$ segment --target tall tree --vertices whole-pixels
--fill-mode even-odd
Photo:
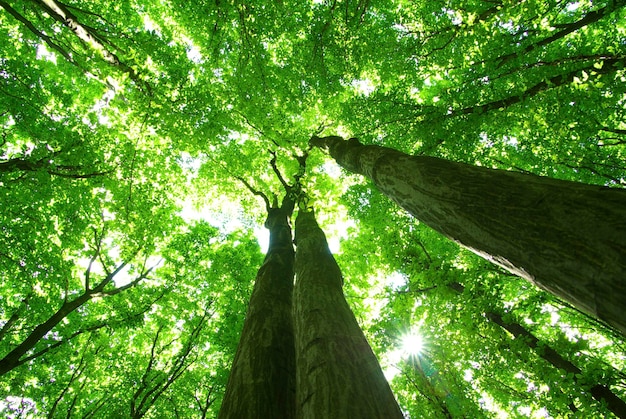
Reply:
[[[295,356],[293,322],[291,317],[294,268],[294,253],[290,221],[298,196],[299,186],[296,181],[294,188],[285,184],[285,195],[280,206],[270,204],[269,199],[261,192],[254,190],[246,183],[254,193],[262,196],[266,204],[267,216],[265,227],[270,231],[269,245],[265,259],[256,277],[243,329],[219,415],[220,418],[295,417],[296,410],[295,387]],[[282,179],[277,170],[277,175]]]
[[[296,343],[297,393],[297,417],[304,418],[332,417],[337,418],[399,418],[403,417],[375,356],[344,297],[342,289],[343,281],[341,272],[330,251],[324,234],[317,224],[313,210],[300,210],[296,220],[296,283],[294,293],[294,319]]]
[[[460,0],[413,2],[398,0],[340,2],[332,1],[259,0],[254,2],[125,0],[0,0],[0,195],[0,353],[5,356],[61,306],[84,293],[83,276],[94,229],[99,231],[104,220],[112,233],[104,255],[120,262],[147,239],[149,253],[164,259],[148,279],[116,296],[91,299],[55,326],[21,360],[28,360],[0,380],[0,409],[7,417],[21,409],[40,416],[126,417],[133,393],[140,388],[157,329],[164,349],[146,377],[156,383],[171,371],[176,353],[210,301],[216,311],[198,336],[197,358],[155,401],[145,416],[213,417],[219,410],[254,279],[263,258],[254,237],[267,215],[233,178],[223,176],[221,166],[265,190],[278,184],[265,158],[269,147],[287,154],[305,151],[309,133],[333,129],[371,144],[478,165],[614,187],[626,185],[624,49],[625,1],[542,0],[475,2]],[[387,375],[393,370],[393,356],[408,330],[422,331],[432,368],[444,379],[451,415],[457,406],[468,416],[566,416],[572,401],[586,418],[604,415],[607,411],[580,390],[581,386],[550,366],[520,341],[499,339],[501,332],[485,321],[485,312],[515,313],[515,320],[582,370],[580,383],[608,383],[617,397],[624,398],[625,369],[623,338],[538,288],[487,263],[395,208],[361,177],[342,174],[322,153],[313,153],[306,177],[307,193],[317,204],[317,215],[345,277],[344,294]],[[403,413],[412,417],[439,416],[442,410],[428,403],[428,380],[417,380],[417,371],[390,379]],[[451,281],[466,286],[462,297],[443,292]],[[144,394],[164,388],[146,386],[136,399],[139,407]],[[281,170],[291,171],[295,163],[282,161]],[[91,283],[105,275],[94,269]]]
[[[411,156],[386,147],[362,144],[356,139],[344,140],[336,135],[322,138],[313,136],[311,145],[327,149],[339,164],[348,170],[365,175],[384,193],[422,222],[483,257],[555,294],[626,334],[626,313],[622,308],[626,298],[626,285],[623,279],[626,273],[626,191],[468,165],[425,156]]]

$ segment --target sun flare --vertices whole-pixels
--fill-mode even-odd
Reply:
[[[424,342],[422,336],[416,332],[412,332],[402,337],[402,349],[406,354],[411,355],[418,355],[423,352],[424,346]]]

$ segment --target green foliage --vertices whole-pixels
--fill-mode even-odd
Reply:
[[[264,205],[240,180],[271,197],[284,191],[269,163],[271,150],[277,153],[277,167],[289,182],[298,170],[295,157],[307,150],[310,135],[321,132],[360,137],[363,142],[475,164],[621,188],[626,181],[626,151],[624,46],[626,31],[624,2],[380,1],[277,1],[237,2],[73,1],[61,4],[95,41],[87,42],[37,1],[0,2],[0,277],[0,357],[7,356],[66,303],[88,296],[21,355],[20,364],[0,379],[0,411],[18,417],[21,402],[27,417],[87,416],[106,417],[213,417],[217,412],[242,325],[252,281],[263,259],[253,235],[265,218]],[[308,158],[303,188],[319,210],[318,217],[327,233],[334,233],[348,297],[385,369],[397,372],[391,383],[402,407],[412,417],[598,417],[607,412],[587,391],[601,383],[624,399],[624,338],[552,297],[463,250],[402,212],[362,179],[343,173],[316,150]],[[489,312],[526,329],[540,341],[537,351],[489,320]],[[424,354],[398,356],[403,335],[418,329],[426,342]],[[548,346],[582,370],[578,377],[552,366],[540,354]]]

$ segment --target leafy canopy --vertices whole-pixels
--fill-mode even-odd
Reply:
[[[281,194],[281,186],[269,163],[271,151],[278,154],[277,166],[287,179],[299,169],[293,156],[302,154],[312,133],[357,136],[364,142],[480,165],[621,188],[626,183],[625,63],[626,14],[623,1],[358,1],[116,1],[14,1],[0,1],[0,340],[0,356],[6,358],[21,345],[24,349],[0,382],[1,409],[11,417],[75,416],[212,417],[218,410],[255,273],[263,260],[256,238],[265,217],[263,204],[240,180],[267,194]],[[345,291],[384,367],[401,406],[412,417],[560,417],[573,413],[586,417],[603,415],[608,408],[592,398],[588,389],[600,383],[624,399],[624,339],[560,301],[464,251],[399,210],[361,178],[345,173],[316,150],[310,154],[303,183],[333,244],[346,278]],[[494,314],[531,332],[542,344],[536,351],[491,320]],[[541,356],[542,347],[551,347],[581,370],[575,374],[555,367]],[[419,333],[423,348],[418,354],[401,353],[402,342],[413,333]]]

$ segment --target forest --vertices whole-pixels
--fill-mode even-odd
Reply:
[[[0,415],[9,418],[215,418],[272,417],[325,418],[626,418],[626,0],[433,0],[197,0],[0,0]]]

